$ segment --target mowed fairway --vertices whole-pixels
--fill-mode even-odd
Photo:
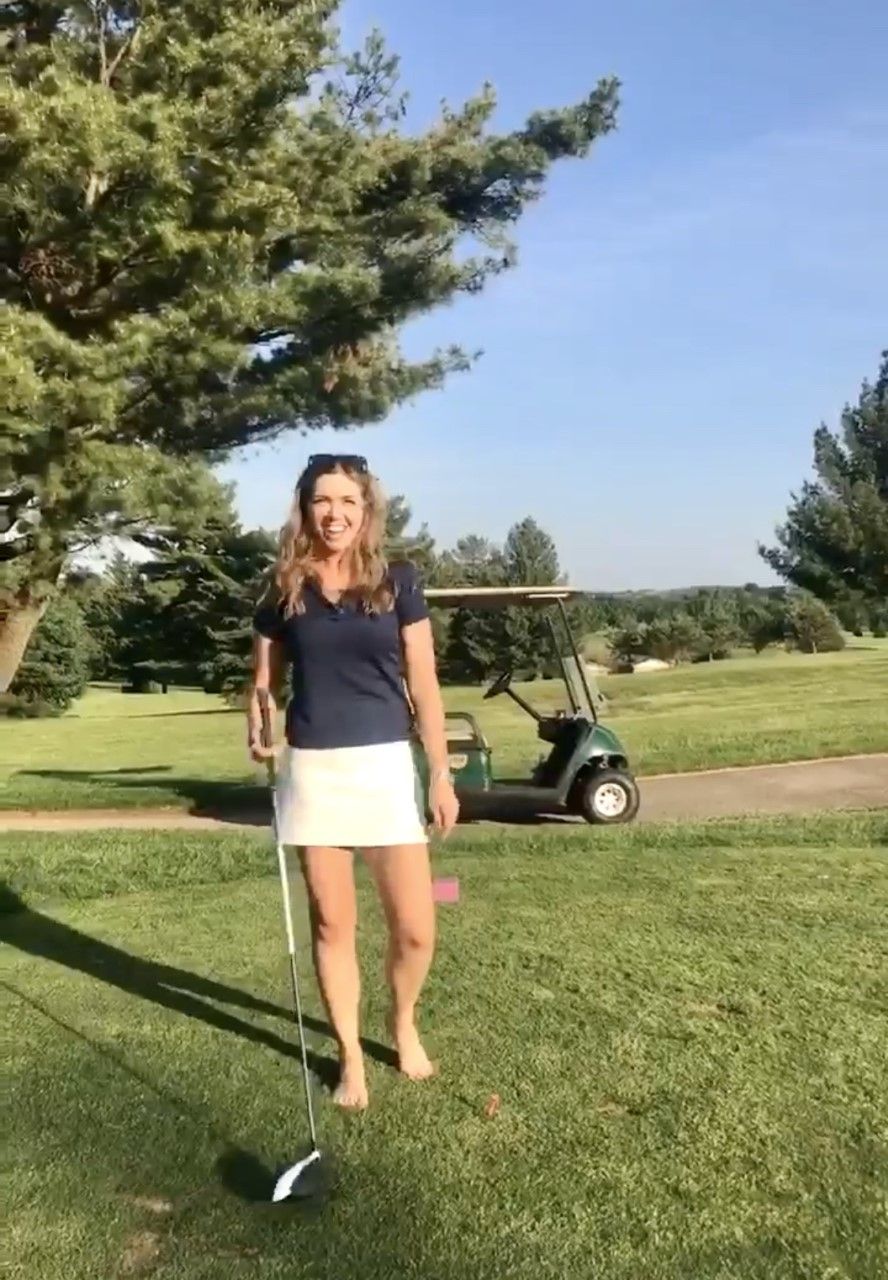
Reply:
[[[624,741],[635,769],[640,775],[888,750],[888,647],[875,641],[836,655],[808,656],[772,653],[653,674],[606,678],[602,683],[610,704],[603,716]],[[242,807],[257,799],[261,776],[252,773],[245,758],[243,717],[214,698],[188,690],[153,696],[125,696],[112,689],[93,689],[62,720],[0,722],[0,804],[7,808],[170,806],[208,810]],[[495,771],[502,777],[522,772],[541,754],[531,720],[504,697],[485,703],[478,689],[447,689],[448,708],[476,713],[494,748]],[[562,691],[558,682],[542,682],[520,689],[541,710],[561,705]]]
[[[261,1275],[269,1280],[587,1278],[598,1280],[870,1280],[888,1273],[886,1102],[888,814],[664,828],[463,833],[440,856],[440,869],[460,875],[462,901],[441,911],[439,953],[423,1010],[429,1045],[443,1070],[427,1087],[403,1083],[371,1044],[372,1107],[363,1119],[342,1115],[322,1100],[320,1128],[338,1166],[338,1194],[315,1213],[267,1205],[271,1170],[301,1153],[304,1127],[286,989],[272,853],[262,836],[183,837],[160,833],[6,837],[0,859],[9,888],[0,922],[8,1235],[5,1274],[13,1280],[89,1280],[130,1275],[179,1280]],[[361,884],[366,1036],[381,1040],[385,1004],[379,978],[380,922],[366,883]],[[321,1031],[314,985],[307,983],[314,1062],[324,1074],[332,1046]],[[305,914],[300,910],[303,973],[307,970]]]

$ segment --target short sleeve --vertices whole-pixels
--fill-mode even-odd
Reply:
[[[270,640],[277,641],[283,638],[285,625],[283,617],[279,606],[268,602],[263,602],[257,609],[253,618],[253,628],[257,633]]]
[[[395,592],[395,606],[399,624],[401,628],[423,621],[429,617],[428,607],[418,574],[414,566],[408,563],[392,566],[391,574]]]

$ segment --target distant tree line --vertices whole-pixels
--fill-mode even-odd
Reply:
[[[631,605],[619,599],[610,603],[610,613],[625,611],[611,623],[608,650],[615,670],[631,670],[640,659],[651,658],[671,663],[723,660],[740,646],[758,652],[777,644],[809,654],[843,649],[845,642],[838,620],[824,604],[808,593],[777,588],[761,588],[751,584],[739,589],[702,589],[686,595],[649,596]]]
[[[233,696],[242,688],[249,662],[253,612],[267,581],[277,538],[266,530],[244,530],[237,520],[230,492],[218,494],[202,527],[157,532],[152,560],[136,564],[119,553],[103,573],[81,571],[49,608],[28,649],[12,690],[0,699],[7,714],[49,715],[70,705],[90,680],[115,682],[132,693],[164,690],[175,684]],[[834,614],[811,594],[792,589],[748,584],[743,588],[688,589],[683,591],[589,594],[570,604],[571,621],[588,657],[606,662],[614,671],[629,671],[644,657],[671,663],[720,660],[741,646],[759,651],[776,643],[812,653],[840,648],[845,642]],[[413,561],[429,586],[506,586],[555,584],[564,580],[554,539],[529,516],[512,527],[502,547],[475,533],[459,539],[453,547],[439,551],[426,525],[413,529],[411,509],[402,496],[390,503],[387,527],[388,557]],[[544,616],[520,609],[490,612],[432,609],[442,679],[451,683],[476,683],[490,679],[506,665],[525,680],[553,675],[557,664]],[[841,620],[852,631],[862,621],[856,614]]]
[[[630,670],[644,657],[670,662],[719,661],[740,646],[758,651],[778,643],[810,654],[842,648],[845,632],[888,635],[888,353],[884,353],[875,382],[863,384],[857,403],[845,407],[837,434],[822,425],[814,432],[814,477],[793,496],[775,545],[759,552],[787,586],[701,589],[666,592],[592,594],[571,605],[572,620],[579,635],[590,638],[585,651],[617,670]],[[91,680],[112,680],[135,692],[183,684],[229,694],[241,688],[249,657],[252,614],[274,556],[276,537],[264,530],[244,530],[236,518],[231,490],[217,482],[208,466],[193,460],[182,480],[181,502],[164,506],[168,525],[155,521],[138,535],[154,558],[138,565],[119,555],[103,574],[67,569],[64,592],[56,596],[33,635],[8,693],[0,695],[0,714],[39,715],[63,711]],[[429,585],[543,585],[563,581],[553,539],[530,517],[515,524],[501,547],[474,533],[459,539],[454,547],[440,552],[426,526],[412,531],[409,505],[399,496],[390,505],[387,534],[389,556],[414,560]],[[553,662],[544,618],[516,609],[501,613],[433,612],[442,677],[448,681],[483,681],[508,662],[516,674],[529,678],[551,674]]]
[[[173,685],[201,687],[208,692],[236,694],[242,687],[249,664],[253,611],[266,586],[277,543],[276,535],[264,530],[244,530],[237,520],[231,495],[221,487],[202,526],[157,531],[151,560],[136,563],[119,553],[104,571],[71,573],[64,592],[51,603],[29,646],[10,692],[0,697],[0,709],[15,715],[45,715],[65,709],[91,681],[113,681],[132,693],[164,690]],[[552,583],[561,579],[557,551],[551,538],[529,517],[514,526],[501,548],[475,534],[459,540],[454,548],[439,552],[426,526],[411,531],[411,510],[402,496],[390,503],[387,526],[387,551],[390,559],[409,559],[417,565],[428,585],[531,585]],[[437,610],[432,614],[444,680],[478,680],[499,669],[504,651],[510,652],[515,669],[528,677],[543,674],[550,659],[541,620],[516,610],[490,616]]]

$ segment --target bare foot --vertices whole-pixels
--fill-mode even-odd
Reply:
[[[435,1068],[424,1050],[417,1030],[413,1020],[396,1021],[393,1015],[389,1015],[388,1027],[397,1051],[400,1071],[409,1078],[416,1081],[427,1080],[435,1074]]]
[[[356,1056],[346,1056],[341,1059],[340,1072],[340,1080],[333,1094],[333,1102],[344,1109],[363,1110],[367,1108],[369,1101],[363,1058],[360,1054]]]

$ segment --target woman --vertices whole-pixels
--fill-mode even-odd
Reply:
[[[386,973],[391,992],[389,1025],[403,1074],[414,1080],[426,1079],[433,1071],[415,1026],[416,1005],[432,959],[435,920],[427,836],[410,745],[413,708],[430,769],[429,805],[436,829],[446,837],[457,821],[458,807],[450,776],[444,717],[428,611],[414,568],[408,564],[386,565],[382,547],[385,524],[385,500],[364,459],[340,454],[313,457],[298,482],[290,518],[282,532],[272,591],[255,616],[253,693],[249,707],[249,747],[254,760],[268,757],[260,738],[259,691],[273,692],[284,663],[292,665],[292,693],[286,715],[286,742],[278,767],[278,805],[281,842],[299,848],[310,902],[315,967],[322,996],[339,1046],[341,1078],[333,1099],[342,1107],[363,1109],[369,1101],[358,1026],[360,983],[356,949],[356,908],[352,851],[360,848],[377,882],[389,931]]]

